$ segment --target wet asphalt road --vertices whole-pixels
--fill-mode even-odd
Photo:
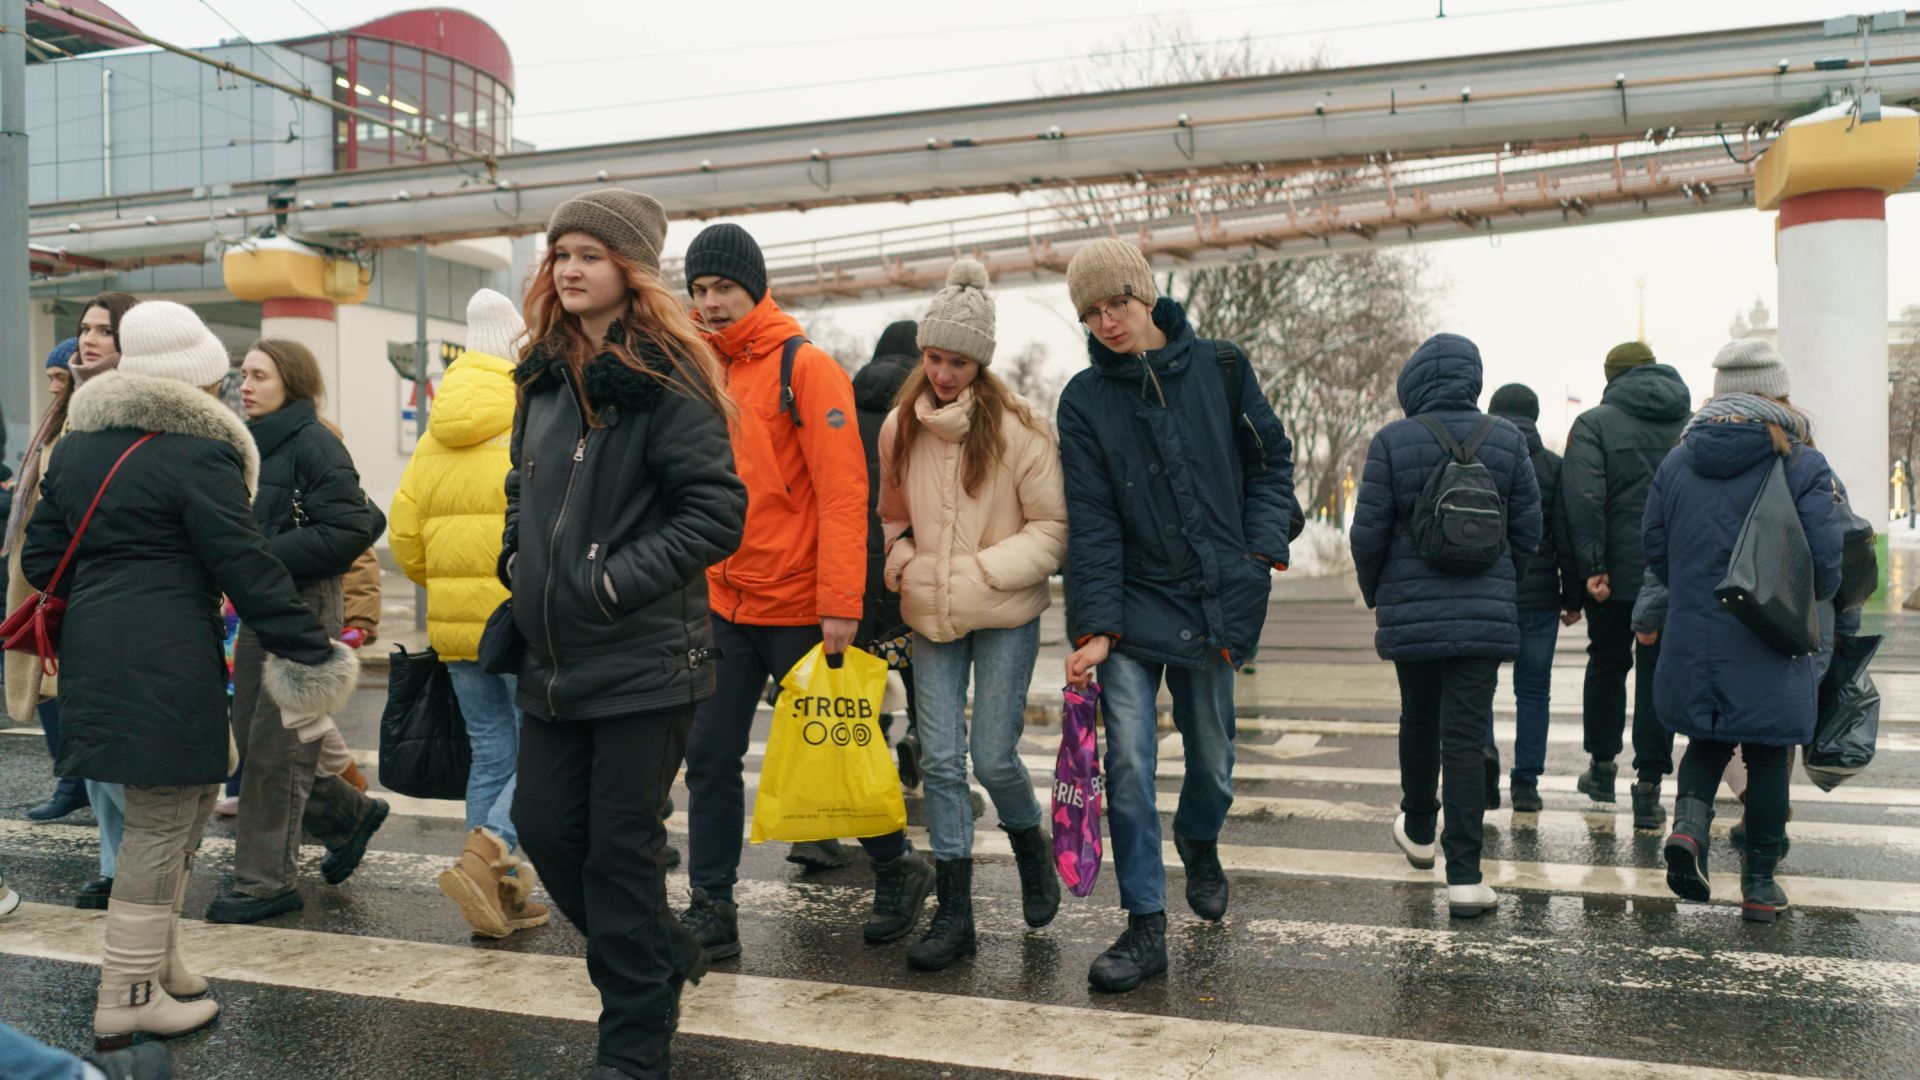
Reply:
[[[1118,998],[1090,994],[1084,969],[1121,927],[1110,864],[1090,899],[1066,898],[1054,924],[1030,933],[1019,920],[1017,879],[989,810],[981,822],[976,879],[980,956],[935,976],[907,971],[903,943],[869,948],[858,937],[872,882],[863,856],[845,870],[803,875],[778,845],[748,848],[739,893],[744,956],[716,967],[756,985],[813,987],[820,1002],[857,989],[883,992],[854,1022],[793,1032],[728,1021],[696,991],[687,998],[688,1026],[707,1025],[676,1042],[676,1077],[1162,1076],[1158,1035],[1142,1040],[1134,1066],[1101,1073],[1056,1048],[1126,1038],[1150,1017],[1208,1022],[1228,1040],[1274,1038],[1280,1048],[1316,1032],[1415,1042],[1436,1064],[1427,1075],[1597,1075],[1598,1059],[1710,1068],[1815,1076],[1920,1077],[1920,749],[1920,721],[1889,720],[1889,749],[1854,784],[1912,796],[1798,803],[1785,873],[1829,888],[1769,929],[1741,923],[1733,906],[1681,904],[1657,889],[1660,835],[1631,830],[1625,800],[1603,813],[1574,793],[1547,791],[1545,815],[1489,814],[1485,857],[1560,874],[1545,887],[1505,890],[1497,915],[1466,923],[1448,920],[1443,891],[1407,873],[1388,834],[1396,803],[1394,712],[1369,651],[1366,613],[1313,605],[1276,622],[1241,707],[1239,802],[1223,836],[1234,900],[1224,925],[1205,924],[1184,910],[1178,864],[1169,871],[1171,975]],[[308,848],[301,886],[307,909],[265,925],[312,934],[309,953],[213,984],[226,1012],[216,1027],[174,1043],[180,1077],[581,1077],[592,1066],[593,1025],[545,1003],[552,958],[580,958],[582,939],[561,922],[499,942],[472,939],[432,882],[462,843],[456,805],[437,812],[396,811],[358,875],[337,889],[318,880],[319,848]],[[94,833],[85,812],[52,826],[23,821],[51,781],[39,738],[0,734],[0,869],[29,902],[60,903],[95,873]],[[80,1049],[90,1040],[94,968],[23,944],[43,927],[84,917],[36,907],[0,926],[0,1018],[54,1044]],[[501,954],[442,1003],[392,999],[400,989],[330,961],[375,938],[424,956]],[[1409,1075],[1365,1037],[1289,1067],[1192,1075]],[[193,918],[225,883],[232,824],[216,819],[185,908]],[[925,1009],[950,1010],[951,1028],[906,1052],[876,1053],[877,1036]],[[341,724],[355,748],[372,748],[383,693],[375,671]],[[1548,776],[1577,774],[1584,759],[1576,739],[1549,745]],[[1056,730],[1036,725],[1025,748],[1044,787]],[[1339,705],[1303,708],[1318,684],[1356,687]],[[1485,1052],[1495,1048],[1577,1056],[1502,1065]],[[1333,734],[1305,734],[1298,721],[1378,723]],[[993,1029],[1026,1004],[1038,1006],[1026,1026]],[[1716,868],[1737,868],[1737,853],[1717,843]],[[1562,664],[1577,665],[1579,640],[1563,643]],[[1180,780],[1163,767],[1162,794],[1176,795]],[[575,960],[561,959],[568,979],[585,982]],[[1556,730],[1578,730],[1578,717],[1555,716]],[[1889,672],[1920,668],[1896,653]]]

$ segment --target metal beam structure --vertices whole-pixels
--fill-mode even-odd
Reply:
[[[1825,36],[1821,22],[1328,70],[877,116],[505,156],[491,179],[449,163],[235,184],[229,196],[175,190],[128,198],[47,203],[33,207],[34,240],[104,261],[189,253],[269,226],[301,239],[352,249],[534,231],[558,203],[587,188],[610,183],[645,188],[679,217],[702,217],[1065,187],[1128,180],[1160,181],[1253,168],[1275,171],[1459,153],[1459,148],[1524,147],[1547,140],[1608,142],[1674,129],[1744,132],[1814,110],[1861,80],[1859,43]],[[1872,78],[1888,102],[1920,101],[1920,18],[1907,27],[1874,35]]]

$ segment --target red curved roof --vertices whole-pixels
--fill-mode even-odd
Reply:
[[[70,15],[37,5],[27,8],[28,23],[49,26],[110,48],[143,45],[139,40],[122,35]],[[68,5],[82,12],[110,20],[124,26],[136,28],[134,22],[99,0],[65,0]]]
[[[449,8],[420,8],[393,14],[353,27],[347,33],[395,41],[435,51],[457,59],[494,77],[512,92],[514,88],[513,63],[508,45],[488,23],[466,12]]]

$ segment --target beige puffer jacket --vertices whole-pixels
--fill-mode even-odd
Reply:
[[[879,511],[890,546],[885,571],[886,584],[900,593],[903,618],[915,631],[936,642],[951,642],[977,629],[1022,627],[1050,606],[1048,579],[1065,557],[1067,530],[1062,474],[1057,442],[1050,426],[1023,400],[1018,401],[1040,430],[1009,414],[1002,423],[1003,463],[969,496],[962,487],[963,442],[969,429],[974,400],[970,389],[951,405],[938,408],[930,394],[914,404],[924,429],[912,445],[903,484],[898,483],[891,462],[899,412],[890,413],[880,433],[881,489]]]

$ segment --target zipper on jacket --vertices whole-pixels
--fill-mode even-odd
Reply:
[[[604,618],[612,621],[614,617],[601,598],[600,572],[597,567],[597,555],[600,543],[590,543],[587,554],[588,574],[588,587],[597,607]]]
[[[557,705],[554,698],[554,688],[561,663],[552,628],[551,603],[555,581],[557,539],[572,495],[590,430],[586,425],[586,419],[570,383],[563,378],[569,397],[574,403],[582,428],[573,457],[574,466],[570,468],[561,504],[555,515],[549,538],[547,582],[543,600],[543,623],[553,664],[546,689],[549,720],[559,720]]]

